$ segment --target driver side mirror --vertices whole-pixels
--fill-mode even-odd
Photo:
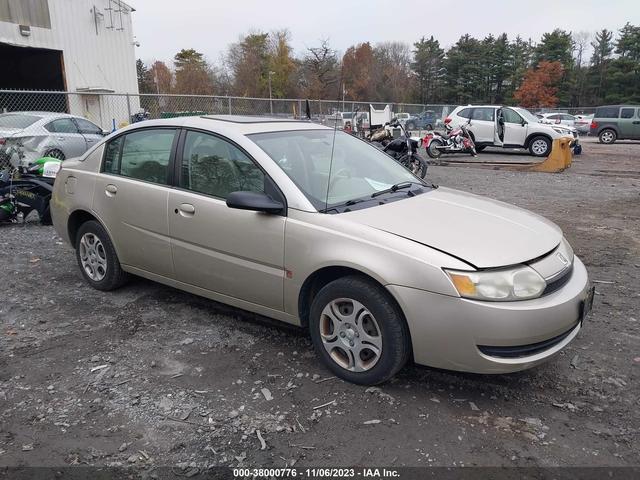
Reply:
[[[105,137],[111,134],[111,132],[106,130],[101,130],[100,132],[96,132],[99,134]]]
[[[229,194],[226,200],[226,203],[229,208],[276,214],[282,212],[284,209],[284,205],[280,202],[274,200],[264,193],[248,191],[236,191]]]

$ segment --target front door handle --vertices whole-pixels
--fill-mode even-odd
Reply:
[[[633,124],[640,124],[640,121],[633,121]]]
[[[185,203],[181,203],[179,207],[175,209],[175,213],[181,215],[185,217],[190,217],[194,215],[195,213],[195,207],[191,204]]]
[[[112,197],[116,195],[117,191],[117,189],[116,185],[111,184],[107,184],[105,188],[105,193],[108,197]]]

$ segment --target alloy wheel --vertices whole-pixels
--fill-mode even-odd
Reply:
[[[543,156],[547,151],[548,149],[548,144],[545,140],[539,139],[533,142],[531,146],[532,151],[537,155]]]
[[[338,298],[326,305],[322,312],[319,324],[320,334],[324,348],[335,363],[347,370],[354,372],[366,372],[375,366],[381,357],[383,344],[381,329],[373,315],[361,302],[348,298]]]
[[[613,132],[609,131],[604,131],[600,136],[601,139],[603,143],[610,143],[614,140],[614,136]]]
[[[99,238],[94,233],[86,233],[81,237],[79,248],[80,261],[85,272],[90,279],[97,282],[103,280],[107,272],[107,260],[104,246]]]

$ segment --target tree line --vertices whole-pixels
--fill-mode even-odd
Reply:
[[[609,103],[640,103],[640,27],[628,23],[616,32],[603,29],[593,34],[586,32],[571,32],[559,29],[543,34],[538,43],[518,36],[510,40],[505,33],[480,39],[465,34],[447,50],[433,36],[423,37],[412,45],[400,42],[362,43],[351,46],[341,55],[326,39],[298,54],[293,51],[289,31],[255,32],[241,36],[237,42],[230,45],[218,63],[210,63],[201,52],[186,48],[176,54],[171,65],[158,60],[147,66],[142,60],[136,61],[140,93],[170,93],[256,97],[269,97],[269,89],[273,98],[304,98],[333,100],[399,102],[429,104],[504,103],[535,107],[554,107],[591,106]]]

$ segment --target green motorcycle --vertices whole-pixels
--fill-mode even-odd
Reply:
[[[49,157],[42,157],[28,167],[12,171],[6,170],[0,173],[0,223],[14,223],[25,217],[33,211],[37,211],[41,223],[45,225],[51,224],[51,217],[49,204],[56,175],[61,167],[62,161],[58,159]]]

